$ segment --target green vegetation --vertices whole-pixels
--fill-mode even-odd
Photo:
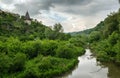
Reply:
[[[83,54],[84,52],[84,43],[82,39],[81,41],[81,37],[72,37],[70,36],[72,35],[63,33],[63,29],[61,24],[55,24],[54,28],[52,29],[48,27],[37,21],[34,21],[32,20],[30,25],[24,22],[24,18],[23,15],[20,19],[20,15],[10,13],[2,11],[0,13],[0,78],[53,78],[62,74],[68,71],[74,67],[77,63],[78,62],[77,57]]]
[[[119,65],[120,65],[120,10],[119,12],[113,13],[112,13],[109,15],[108,16],[105,20],[97,25],[98,26],[93,29],[92,30],[89,36],[89,41],[91,44],[91,48],[94,52],[96,55],[98,60],[105,62],[111,62],[111,61]]]
[[[20,40],[25,41],[29,40],[42,39],[48,39],[53,40],[57,39],[62,40],[67,40],[72,37],[68,34],[64,34],[63,32],[63,29],[61,24],[55,24],[53,30],[51,28],[44,25],[42,23],[35,20],[32,20],[30,25],[25,22],[24,17],[25,16],[21,16],[21,18],[18,14],[14,14],[7,12],[1,11],[0,14],[0,38],[10,37],[10,36],[14,37],[18,37]]]
[[[100,22],[96,27],[89,29],[83,31],[70,33],[70,34],[74,36],[75,35],[82,35],[82,38],[80,39],[83,39],[85,44],[85,42],[87,42],[91,44],[89,45],[92,50],[97,57],[97,60],[104,62],[114,62],[115,64],[120,66],[120,9],[119,11],[115,13],[116,12],[114,12],[109,15],[108,16],[105,20]]]
[[[22,78],[34,78],[32,77],[39,78],[49,78],[60,75],[61,74],[75,66],[77,62],[77,58],[78,56],[83,54],[84,53],[84,49],[80,47],[75,46],[68,41],[50,40],[44,40],[26,41],[24,42],[19,40],[16,38],[9,38],[4,42],[0,42],[1,43],[0,48],[0,71],[0,76],[4,78],[9,77],[9,78],[13,77]]]

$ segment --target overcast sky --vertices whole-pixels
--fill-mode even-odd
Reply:
[[[42,23],[49,26],[53,26],[54,24],[59,22],[60,23],[63,25],[65,33],[66,32],[70,32],[79,31],[93,27],[105,18],[111,12],[117,11],[119,7],[118,0],[0,0],[0,9],[7,11],[14,12],[12,13],[17,13],[21,15],[25,15],[26,11],[28,10],[31,17],[34,18],[39,19],[37,20],[44,22]]]

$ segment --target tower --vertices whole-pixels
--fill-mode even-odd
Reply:
[[[31,23],[31,19],[27,10],[25,17],[25,23],[26,23],[30,25]]]
[[[25,17],[25,20],[31,20],[29,14],[27,10]]]

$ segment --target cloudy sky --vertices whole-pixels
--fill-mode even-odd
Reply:
[[[43,24],[47,25],[48,26],[52,26],[56,23],[61,23],[63,25],[65,33],[66,32],[80,31],[82,30],[94,27],[95,26],[106,17],[111,12],[117,11],[119,7],[118,0],[0,0],[0,9],[7,11],[8,11],[20,14],[20,15],[24,15],[26,12],[28,10],[31,17],[43,22]]]

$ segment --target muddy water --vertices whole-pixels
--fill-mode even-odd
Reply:
[[[62,77],[59,78],[120,78],[120,68],[115,66],[114,64],[105,64],[103,65],[99,62],[97,62],[95,57],[93,57],[91,52],[90,49],[86,49],[86,53],[82,56],[78,58],[79,62],[79,63],[73,71],[67,74]]]

